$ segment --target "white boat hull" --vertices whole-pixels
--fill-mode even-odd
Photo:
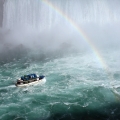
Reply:
[[[19,84],[14,84],[18,87],[21,87],[33,85],[40,84],[44,84],[46,82],[46,78],[44,76],[44,78],[36,81],[24,84],[25,83]]]

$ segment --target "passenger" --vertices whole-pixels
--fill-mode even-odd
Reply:
[[[39,75],[35,75],[37,76],[38,79],[39,77]]]
[[[23,80],[19,79],[17,80],[17,84],[19,84],[23,83]]]
[[[29,79],[28,75],[24,75],[24,80],[28,81]]]
[[[35,80],[37,77],[37,75],[35,73],[34,76]]]
[[[24,80],[24,77],[22,75],[21,80]]]

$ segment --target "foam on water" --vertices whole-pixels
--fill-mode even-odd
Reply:
[[[20,62],[7,63],[7,70],[1,69],[0,74],[1,79],[0,81],[1,85],[0,92],[0,105],[1,109],[0,112],[1,116],[0,118],[4,120],[11,119],[48,119],[52,119],[55,117],[60,118],[62,117],[66,119],[68,118],[70,119],[75,118],[76,120],[78,116],[81,120],[81,117],[76,115],[79,113],[83,116],[89,111],[92,118],[96,118],[92,113],[92,111],[96,111],[96,115],[97,113],[100,119],[105,115],[107,119],[107,116],[112,116],[111,109],[114,111],[114,107],[113,107],[109,109],[110,105],[116,104],[116,94],[112,90],[113,87],[109,83],[108,77],[103,68],[98,65],[92,56],[92,54],[75,54],[77,55],[72,55],[61,58],[57,58],[46,62],[36,62],[32,63],[26,68],[22,68]],[[32,73],[42,74],[46,76],[46,83],[41,85],[32,86],[21,88],[14,87],[13,83],[16,79],[22,75]],[[115,84],[119,84],[118,78],[114,81],[111,81]],[[110,58],[109,63],[113,62]],[[114,114],[117,119],[118,116]],[[118,71],[117,67],[115,71]],[[11,74],[8,74],[8,70]],[[107,109],[107,114],[106,112]]]
[[[120,112],[120,88],[119,84],[120,74],[120,54],[119,40],[120,36],[119,32],[120,14],[119,0],[71,0],[50,0],[5,0],[3,6],[3,33],[0,33],[0,99],[0,119],[5,120],[60,120],[58,119],[66,120],[70,120],[74,119],[79,120],[116,120],[120,118],[119,110]],[[35,73],[39,75],[45,75],[47,81],[43,84],[21,88],[15,87],[15,83],[17,78],[30,73]],[[106,69],[106,66],[110,69]]]

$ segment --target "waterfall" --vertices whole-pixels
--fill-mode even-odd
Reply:
[[[113,0],[115,1],[109,0],[64,0],[47,0],[54,6],[49,5],[47,1],[46,3],[44,0],[6,0],[4,4],[3,26],[3,27],[11,29],[23,27],[24,28],[38,29],[42,29],[46,28],[48,29],[58,24],[63,25],[63,23],[68,22],[65,20],[65,16],[66,16],[71,19],[75,22],[79,24],[85,23],[87,22],[88,23],[93,22],[102,23],[119,22],[120,20],[120,6],[119,8],[120,1],[118,0]],[[59,12],[62,11],[61,13]]]

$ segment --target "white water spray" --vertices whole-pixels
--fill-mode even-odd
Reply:
[[[57,9],[51,8],[51,6],[43,0],[6,0],[4,4],[4,12],[3,23],[3,27],[10,29],[17,28],[33,29],[37,29],[41,30],[47,28],[47,29],[52,27],[55,25],[63,25],[64,20],[64,16],[62,17],[58,14]],[[120,21],[120,17],[119,14],[120,10],[119,5],[118,7],[119,1],[117,0],[113,1],[115,2],[108,0],[100,0],[102,1],[96,0],[90,0],[92,1],[86,0],[75,0],[77,1],[72,0],[68,0],[64,1],[60,0],[59,1],[49,0],[51,3],[62,11],[72,19],[79,24],[84,22],[84,23],[88,22],[107,23],[116,22]]]

